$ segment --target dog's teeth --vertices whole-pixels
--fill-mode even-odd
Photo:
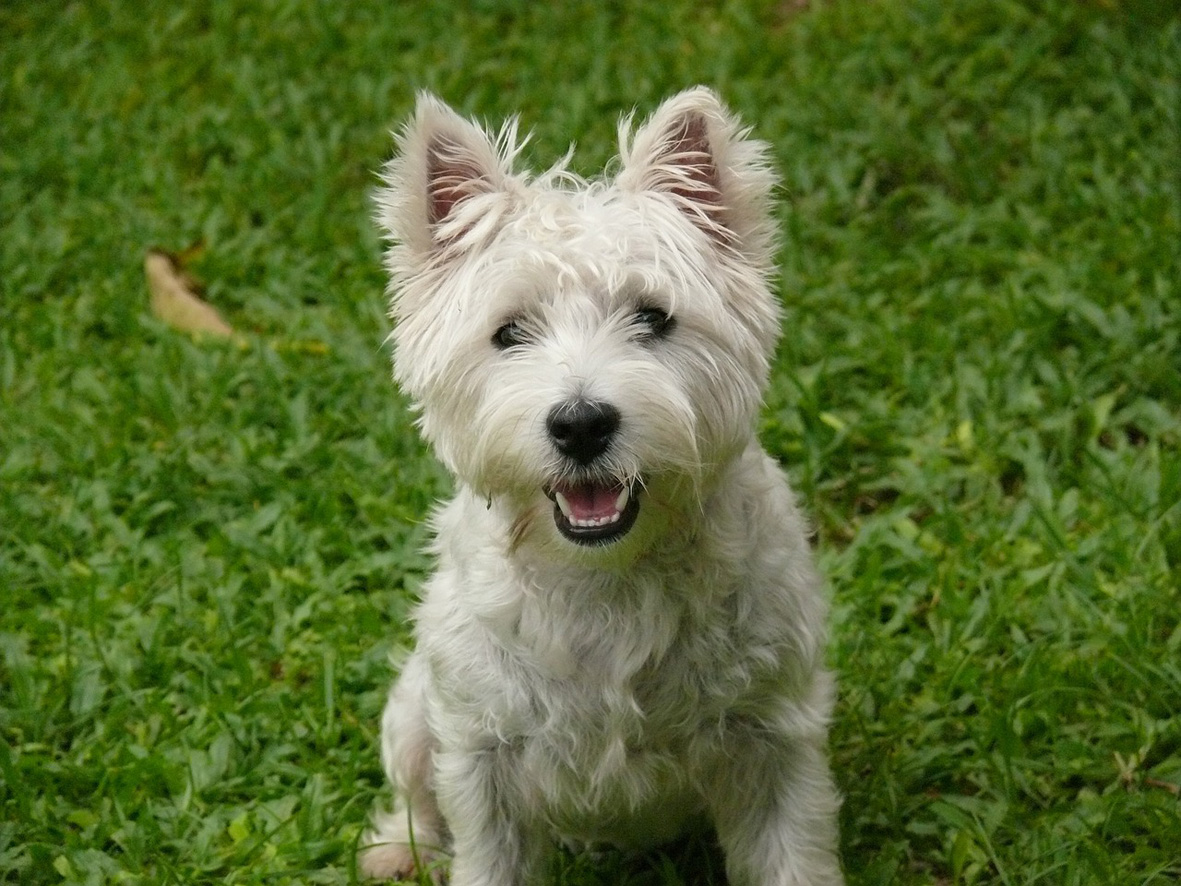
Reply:
[[[576,515],[569,499],[561,492],[555,489],[549,493],[566,521],[573,527],[583,529],[592,529],[599,528],[619,522],[623,512],[630,500],[630,492],[629,488],[623,488],[616,498],[613,512],[606,515],[581,517]]]

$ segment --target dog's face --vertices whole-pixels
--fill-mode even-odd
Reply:
[[[387,255],[392,280],[396,377],[421,409],[421,428],[440,457],[464,485],[510,506],[516,540],[602,553],[605,548],[635,548],[676,522],[677,513],[699,506],[702,491],[749,442],[778,328],[777,306],[767,287],[773,238],[768,206],[772,180],[761,143],[749,140],[707,90],[698,89],[670,99],[632,136],[622,126],[619,171],[611,181],[583,182],[558,167],[535,181],[510,169],[518,150],[514,123],[496,138],[424,95],[387,172],[388,187],[381,194],[382,219],[394,242]]]

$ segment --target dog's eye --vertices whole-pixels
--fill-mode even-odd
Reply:
[[[517,321],[509,321],[497,329],[492,338],[493,345],[502,351],[527,343],[528,337],[521,324]]]
[[[645,340],[664,338],[671,332],[675,325],[675,320],[666,312],[660,308],[647,307],[637,310],[633,317],[633,322],[637,329],[640,339]]]

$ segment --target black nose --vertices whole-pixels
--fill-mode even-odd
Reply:
[[[620,412],[610,404],[579,399],[559,404],[550,411],[546,423],[547,429],[557,448],[561,453],[581,464],[588,464],[607,450],[613,437],[620,425]]]

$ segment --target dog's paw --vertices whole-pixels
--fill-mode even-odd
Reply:
[[[362,849],[358,861],[359,870],[363,876],[373,879],[426,882],[422,878],[423,873],[436,886],[445,886],[446,877],[434,854],[400,843],[375,843]]]
[[[394,844],[377,844],[365,848],[361,851],[358,861],[359,870],[366,877],[374,879],[405,879],[413,875],[415,867],[413,854],[410,847]]]

